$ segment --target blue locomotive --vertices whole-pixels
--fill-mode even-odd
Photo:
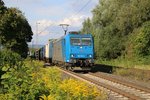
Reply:
[[[80,34],[76,32],[69,32],[68,34],[56,40],[50,40],[49,43],[45,46],[44,53],[40,53],[38,54],[44,54],[45,52],[45,60],[50,63],[52,64],[59,65],[63,66],[68,69],[74,69],[75,67],[79,67],[83,69],[91,69],[94,63],[94,42],[91,34]],[[43,55],[39,56],[41,57]],[[40,51],[42,51],[41,49]]]

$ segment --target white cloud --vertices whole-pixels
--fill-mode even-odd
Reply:
[[[37,27],[34,27],[39,29],[38,30],[39,35],[46,35],[53,31],[58,31],[58,28],[60,24],[69,24],[69,27],[73,28],[76,27],[81,27],[82,26],[82,22],[83,22],[86,17],[87,19],[87,16],[83,15],[78,15],[74,16],[71,16],[67,18],[62,19],[64,20],[54,21],[45,19],[41,20],[38,20],[37,23],[38,23]],[[35,30],[37,29],[35,29],[34,32],[37,32]],[[51,31],[48,31],[49,30]]]
[[[52,6],[43,6],[37,9],[35,9],[36,16],[37,15],[39,15],[45,17],[43,16],[48,17],[53,17],[51,16],[56,17],[61,16],[65,14],[66,12],[64,8],[64,5],[58,6],[54,6],[56,5]]]
[[[61,24],[68,24],[72,27],[80,27],[81,26],[83,21],[86,17],[87,16],[81,15],[75,15],[77,16],[72,16],[68,18],[66,18],[59,22]]]
[[[41,30],[54,24],[51,20],[46,20],[45,19],[37,21],[38,25],[40,26],[40,30]]]
[[[45,44],[45,40],[46,41],[50,38],[57,38],[65,34],[63,30],[59,25],[60,24],[69,24],[69,30],[79,31],[82,26],[82,22],[83,22],[85,18],[89,17],[93,17],[92,16],[91,12],[92,10],[98,2],[100,0],[91,0],[91,1],[83,10],[84,5],[86,4],[88,0],[3,0],[6,4],[6,6],[13,7],[18,7],[24,13],[30,24],[31,24],[34,35],[33,37],[34,41],[36,40],[35,36],[37,32],[41,34],[38,34],[39,42],[40,43]],[[39,27],[36,27],[36,22],[41,23],[37,25]],[[79,11],[81,8],[82,10],[79,13]],[[38,32],[37,31],[38,28]]]
[[[40,3],[39,4],[44,0],[2,0],[6,3],[15,4],[29,4],[27,5],[31,4],[35,4]],[[36,2],[37,3],[35,3],[35,2]]]
[[[38,33],[40,35],[45,35],[49,33],[47,30],[49,27],[54,25],[54,23],[50,20],[42,19],[44,20],[38,20],[36,23],[37,26],[35,28],[37,34]],[[37,31],[38,31],[39,32],[37,32]]]

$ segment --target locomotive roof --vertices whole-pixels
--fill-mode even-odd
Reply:
[[[90,34],[67,34],[66,37],[67,35],[70,36],[93,36]]]
[[[91,37],[93,36],[90,34],[68,34],[70,33],[66,34],[66,35],[52,41],[55,42],[56,42],[68,36],[83,36],[88,37],[86,36]]]

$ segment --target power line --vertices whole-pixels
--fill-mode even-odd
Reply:
[[[76,15],[80,13],[91,1],[92,0],[89,0],[79,11],[74,15]]]
[[[40,34],[46,30],[51,26],[54,26],[54,23],[52,23],[52,24],[46,27],[41,31],[37,34]]]
[[[72,18],[80,13],[83,9],[87,7],[87,6],[91,1],[92,0],[88,0],[83,7],[80,8],[79,11],[78,11],[74,14],[67,20],[70,20],[72,22],[71,18]]]
[[[86,6],[87,8],[87,6],[91,1],[92,0],[88,0],[85,5],[81,8],[80,8],[78,12],[76,12],[70,19],[69,17],[70,22],[72,17],[73,18],[76,14],[77,16]],[[40,34],[44,31],[48,29],[49,27],[55,25],[53,24],[49,26],[48,26],[37,34]]]

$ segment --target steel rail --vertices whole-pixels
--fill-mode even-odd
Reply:
[[[132,94],[129,94],[129,93],[122,90],[109,85],[105,84],[102,83],[94,80],[82,75],[69,71],[62,69],[60,70],[67,74],[72,76],[73,77],[77,78],[75,79],[80,79],[85,80],[98,86],[100,86],[112,91],[117,93],[123,96],[128,98],[130,100],[145,100],[141,98]],[[76,76],[78,77],[75,77]]]
[[[140,85],[133,83],[123,80],[115,78],[116,77],[111,77],[102,73],[98,72],[100,73],[88,73],[97,77],[98,77],[111,81],[117,83],[130,87],[140,90],[145,92],[150,93],[150,88],[146,87],[144,87]]]

